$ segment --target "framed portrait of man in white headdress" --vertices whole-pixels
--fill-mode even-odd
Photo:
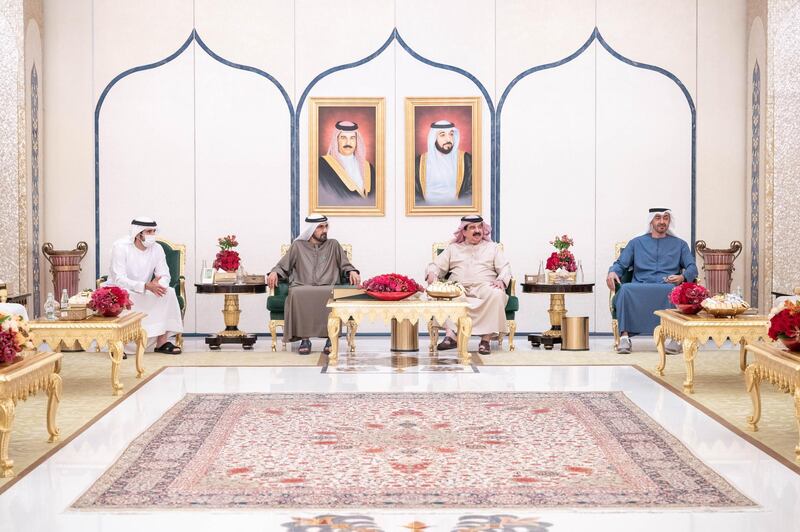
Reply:
[[[405,108],[405,156],[406,214],[415,216],[436,215],[449,215],[481,212],[481,116],[480,97],[407,97]]]
[[[385,102],[383,98],[330,98],[310,98],[309,115],[309,211],[332,216],[383,216],[385,212],[384,196]]]

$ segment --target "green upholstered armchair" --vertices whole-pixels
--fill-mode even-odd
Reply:
[[[170,273],[170,285],[174,290],[178,301],[182,319],[184,318],[186,309],[185,271],[186,267],[186,246],[182,244],[177,244],[165,239],[159,237],[155,240],[160,244],[164,251],[168,268]],[[182,349],[184,341],[182,333],[177,333],[175,341],[176,345]],[[107,276],[102,276],[96,280],[97,287],[107,280]]]
[[[515,293],[515,280],[513,277],[506,288],[506,292],[509,297],[505,309],[507,323],[509,342],[509,351],[515,351],[514,341],[514,337],[517,327],[515,319],[515,314],[519,309],[519,300]],[[435,259],[449,244],[445,242],[438,242],[433,244],[432,253],[432,259]],[[429,324],[429,334],[438,336],[438,327],[431,321]],[[498,344],[502,349],[503,337],[502,332],[498,338]],[[497,243],[501,250],[504,250],[502,243]],[[438,339],[434,338],[434,342]]]
[[[614,338],[614,348],[616,349],[619,345],[620,337],[619,326],[617,318],[615,301],[616,299],[617,285],[610,291],[609,298],[609,306],[612,319],[611,323],[612,327],[612,331]],[[615,262],[619,257],[622,251],[627,246],[627,241],[622,241],[615,244],[614,258]],[[620,278],[621,283],[623,284],[631,282],[633,277],[633,271],[630,267]]]
[[[285,336],[284,308],[289,289],[289,283],[285,280],[281,280],[276,287],[270,294],[267,299],[267,309],[269,312],[269,321],[268,325],[272,340],[271,349],[274,353],[277,349],[277,330],[279,326],[284,333],[282,340],[283,349],[286,350],[287,339]],[[347,337],[350,350],[352,353],[355,348],[354,338],[356,331],[356,326],[355,321],[350,319],[347,325],[348,330]],[[348,260],[352,261],[352,244],[340,244],[344,250]],[[282,258],[289,250],[291,244],[281,244],[280,255]],[[347,275],[343,273],[339,283],[342,285],[349,285],[349,279]]]

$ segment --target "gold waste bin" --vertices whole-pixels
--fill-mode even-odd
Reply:
[[[569,351],[581,351],[589,349],[589,318],[585,316],[563,316],[561,326],[562,340],[561,349]]]
[[[418,323],[411,324],[409,320],[405,319],[400,322],[393,318],[391,324],[391,351],[396,352],[414,352],[418,351]]]

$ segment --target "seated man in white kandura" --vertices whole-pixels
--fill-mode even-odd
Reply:
[[[141,321],[148,337],[148,345],[155,339],[155,352],[171,354],[181,354],[181,349],[169,341],[169,337],[184,331],[178,300],[173,288],[169,286],[170,282],[170,274],[163,248],[157,244],[155,234],[158,226],[154,220],[144,217],[137,217],[131,223],[129,235],[116,241],[113,245],[109,277],[105,284],[121,287],[128,291],[133,305],[133,310],[148,315]]]
[[[505,310],[508,299],[505,289],[511,278],[511,268],[498,244],[491,240],[491,228],[479,214],[461,217],[461,222],[449,245],[426,269],[426,281],[430,284],[450,273],[449,280],[456,281],[464,287],[466,297],[469,304],[469,315],[472,320],[472,333],[481,336],[478,353],[485,355],[490,354],[490,339],[501,333],[506,333],[507,324]],[[453,322],[449,320],[445,323],[446,337],[438,346],[439,350],[454,349],[457,344]]]

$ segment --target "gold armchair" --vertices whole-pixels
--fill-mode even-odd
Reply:
[[[285,300],[288,295],[289,283],[282,280],[274,290],[270,291],[267,301],[267,307],[270,317],[268,325],[272,341],[271,349],[274,353],[277,349],[277,329],[280,327],[284,334],[282,339],[283,349],[286,350],[285,323],[284,314]],[[356,321],[351,318],[347,324],[347,339],[350,351],[354,353],[355,347],[355,336],[357,329]],[[352,261],[352,244],[339,243],[344,250],[348,260]],[[282,244],[280,250],[280,256],[283,257],[289,250],[291,244]],[[341,284],[348,284],[350,280],[342,279]]]
[[[517,327],[515,319],[515,314],[519,309],[519,301],[515,293],[515,288],[516,282],[514,278],[510,278],[509,284],[506,288],[506,292],[509,297],[505,310],[508,331],[509,343],[509,351],[515,351],[514,338]],[[428,325],[429,333],[432,338],[432,345],[436,344],[438,340],[438,332],[440,328],[431,320]],[[435,242],[432,247],[432,260],[436,258],[449,244],[445,242]],[[502,350],[503,339],[504,333],[499,333],[498,338],[498,345]],[[504,250],[502,243],[497,243],[501,250]]]

